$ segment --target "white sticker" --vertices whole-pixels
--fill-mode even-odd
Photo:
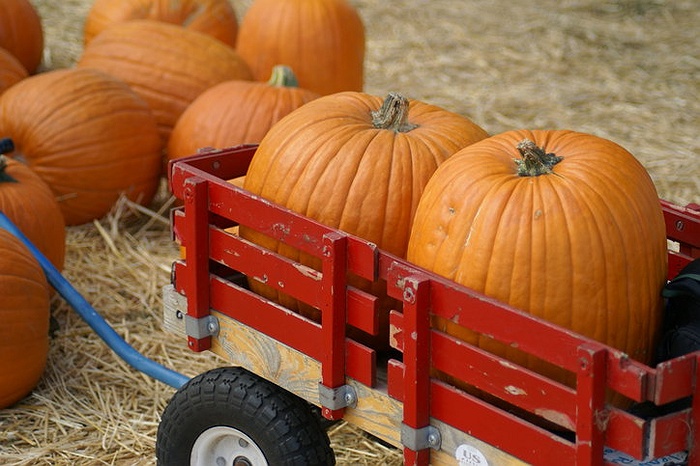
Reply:
[[[459,466],[488,466],[488,462],[483,454],[476,448],[470,445],[464,444],[458,446],[455,452],[455,457],[458,461]]]

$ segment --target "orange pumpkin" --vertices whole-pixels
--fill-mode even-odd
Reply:
[[[23,233],[52,263],[60,271],[63,267],[64,263],[66,239],[65,224],[61,210],[50,188],[33,170],[21,163],[0,154],[0,211],[6,215]]]
[[[49,287],[41,267],[26,246],[6,230],[0,228],[0,316],[0,403],[0,408],[8,407],[19,401],[29,394],[39,381],[45,369],[49,346]]]
[[[159,21],[143,19],[118,23],[105,30],[88,44],[77,64],[78,68],[95,68],[122,79],[148,103],[156,118],[164,147],[177,120],[189,104],[206,89],[221,82],[234,79],[249,80],[253,78],[248,66],[233,48],[203,33]]]
[[[0,5],[0,46],[16,57],[28,73],[32,74],[36,72],[42,60],[44,44],[44,35],[40,17],[37,11],[29,0],[1,0]]]
[[[298,87],[293,71],[288,67],[280,65],[274,68],[271,78],[267,83],[252,81],[233,80],[218,84],[205,91],[192,102],[178,120],[170,136],[167,153],[170,160],[196,153],[198,149],[205,147],[221,148],[246,143],[259,143],[272,125],[295,109],[318,97],[316,93]]]
[[[86,45],[97,35],[109,26],[119,22],[137,19],[152,19],[183,26],[190,29],[210,35],[233,47],[236,43],[238,28],[238,22],[236,14],[229,0],[182,0],[175,2],[168,0],[96,0],[92,5],[85,20],[84,31],[84,44]]]
[[[0,47],[0,95],[8,88],[25,78],[29,75],[27,71],[17,58],[5,49]]]
[[[244,181],[245,189],[325,224],[363,238],[398,256],[405,256],[413,215],[424,186],[437,167],[454,152],[487,136],[486,132],[465,117],[417,100],[410,100],[398,94],[390,94],[386,99],[362,93],[349,91],[322,97],[304,105],[275,124],[263,139],[255,153]],[[304,256],[241,225],[240,235],[320,270],[320,261]],[[296,304],[253,281],[252,288],[294,309]],[[315,310],[301,309],[302,313],[313,318],[319,318]],[[372,291],[382,295],[382,286]],[[380,324],[386,328],[387,320]]]
[[[254,0],[241,20],[238,39],[237,50],[250,66],[256,79],[261,81],[267,79],[276,64],[286,64],[294,70],[298,78],[300,87],[325,95],[342,91],[362,91],[364,79],[365,36],[363,23],[357,11],[346,0]]]
[[[511,131],[491,137],[462,150],[441,165],[428,183],[418,206],[407,253],[408,260],[477,291],[581,334],[619,349],[638,361],[651,362],[662,310],[660,292],[665,282],[667,264],[664,220],[655,187],[646,170],[629,152],[611,141],[577,131],[537,131]],[[571,376],[527,357],[517,350],[446,322],[437,322],[450,333],[560,380],[571,382]]]
[[[49,71],[29,77],[13,86],[0,96],[0,133],[14,140],[15,150],[9,155],[26,164],[47,183],[58,200],[67,226],[81,224],[104,216],[123,192],[130,199],[146,205],[151,201],[159,184],[162,148],[155,120],[147,104],[123,82],[96,70],[74,68]]]

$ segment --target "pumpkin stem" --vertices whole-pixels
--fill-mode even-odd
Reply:
[[[400,94],[391,92],[387,96],[379,110],[371,112],[373,126],[378,129],[385,129],[392,130],[396,132],[408,132],[419,126],[408,122],[409,99]]]
[[[275,65],[272,70],[270,78],[267,83],[269,86],[276,87],[298,87],[298,81],[293,71],[289,66],[285,65]]]
[[[5,170],[7,166],[7,159],[5,155],[4,154],[0,154],[0,182],[16,182],[18,181],[5,172]]]
[[[519,176],[538,176],[544,174],[553,173],[552,167],[561,161],[563,157],[557,156],[553,153],[546,153],[543,149],[539,147],[532,141],[528,139],[524,139],[516,146],[522,158],[521,160],[516,159],[515,162],[517,166]]]

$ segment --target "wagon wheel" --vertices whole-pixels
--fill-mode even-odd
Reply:
[[[335,459],[328,436],[306,401],[263,379],[241,368],[229,367],[211,370],[192,379],[175,393],[164,411],[158,430],[156,444],[156,454],[159,465],[176,466],[226,465],[241,466],[312,465],[335,465]]]

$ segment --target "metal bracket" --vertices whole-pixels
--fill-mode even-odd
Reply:
[[[441,435],[438,429],[430,425],[419,429],[415,429],[403,423],[402,422],[401,431],[401,441],[404,446],[414,451],[418,451],[430,448],[439,450],[441,446]]]
[[[210,315],[200,318],[196,318],[189,315],[185,315],[185,331],[188,336],[198,340],[211,336],[216,336],[218,333],[220,328],[218,319],[214,316]]]
[[[335,388],[330,388],[319,382],[319,401],[321,406],[333,410],[337,410],[348,407],[355,407],[357,403],[357,395],[355,389],[351,386],[346,384]]]

